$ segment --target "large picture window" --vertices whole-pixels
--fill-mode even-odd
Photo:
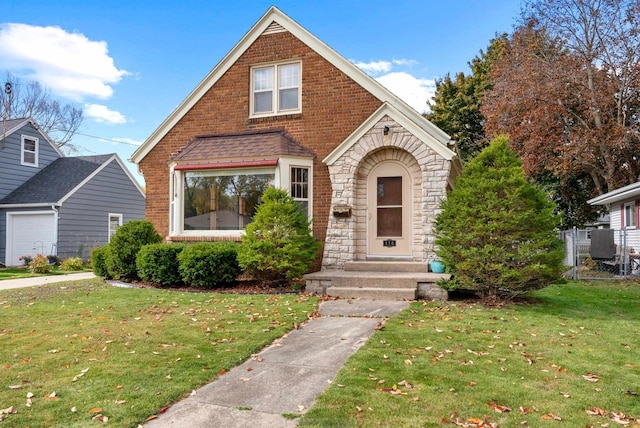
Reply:
[[[300,89],[300,62],[295,63],[277,64],[253,68],[252,73],[252,116],[258,116],[274,115],[281,114],[296,113],[301,110]]]
[[[242,230],[251,222],[262,195],[266,188],[274,183],[274,173],[270,171],[237,171],[214,171],[197,171],[184,173],[183,202],[183,230],[208,230],[212,231],[229,230]]]

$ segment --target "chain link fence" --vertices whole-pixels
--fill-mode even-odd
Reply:
[[[629,230],[597,229],[575,229],[560,232],[560,236],[565,245],[565,264],[569,269],[565,275],[575,279],[627,279],[633,277],[640,278],[640,248],[633,248],[632,243],[636,241],[635,236],[631,236]]]

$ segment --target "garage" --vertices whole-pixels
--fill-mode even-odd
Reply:
[[[26,255],[34,255],[39,254],[48,255],[56,253],[57,239],[57,229],[55,212],[48,211],[44,212],[31,212],[7,213],[7,244],[6,265],[20,265],[24,262],[19,258]]]

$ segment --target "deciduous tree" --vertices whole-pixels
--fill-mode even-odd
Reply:
[[[492,88],[486,92],[480,109],[486,119],[485,130],[489,135],[508,133],[512,146],[522,158],[525,171],[534,178],[553,176],[558,180],[558,195],[565,195],[565,202],[572,203],[566,196],[572,191],[590,193],[575,199],[581,203],[588,198],[637,181],[640,171],[638,155],[640,151],[640,0],[528,0],[525,5],[522,23],[505,43],[503,52],[492,68]]]
[[[63,105],[51,95],[49,90],[36,81],[23,82],[18,78],[7,72],[6,78],[0,96],[0,119],[33,118],[47,135],[60,147],[68,144],[83,122],[83,113],[81,109],[68,104]]]

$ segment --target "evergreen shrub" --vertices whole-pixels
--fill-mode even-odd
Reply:
[[[126,223],[119,227],[109,243],[109,251],[106,252],[105,257],[106,266],[110,276],[115,279],[137,279],[136,257],[138,252],[143,245],[162,242],[162,238],[155,230],[153,224],[147,220],[134,220]]]
[[[97,247],[91,250],[91,264],[93,273],[97,276],[107,279],[111,279],[106,264],[106,255],[109,250],[109,246],[107,245],[101,247]]]
[[[558,238],[559,216],[555,211],[555,204],[545,193],[527,180],[520,161],[508,146],[508,140],[505,136],[497,138],[475,158],[467,164],[455,187],[441,204],[442,211],[436,217],[435,226],[437,254],[453,275],[453,279],[441,285],[450,290],[457,289],[474,291],[486,303],[498,302],[511,299],[534,290],[543,288],[560,279],[564,256],[562,243]]]
[[[320,244],[314,240],[308,220],[304,211],[300,209],[300,206],[286,191],[269,186],[265,191],[262,197],[262,202],[258,207],[252,221],[246,228],[238,254],[238,259],[241,267],[256,279],[272,284],[280,284],[294,281],[300,278],[312,264],[317,254]]]
[[[185,246],[178,256],[179,264],[179,270],[182,280],[186,285],[205,288],[216,288],[233,284],[238,276],[241,272],[237,258],[238,244],[230,242],[204,242]]]
[[[182,278],[179,269],[179,261],[178,256],[185,246],[182,244],[168,244],[158,243],[143,246],[137,254],[136,263],[138,277],[143,281],[151,282],[166,287],[175,286],[179,286],[183,284]]]

